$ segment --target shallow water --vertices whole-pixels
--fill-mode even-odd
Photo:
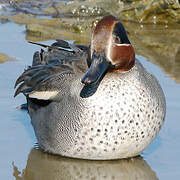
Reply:
[[[165,74],[161,70],[160,68],[140,56],[137,56],[148,71],[155,75],[159,81],[165,94],[167,103],[167,113],[165,123],[159,134],[153,142],[142,154],[143,159],[139,158],[135,158],[130,160],[104,162],[98,161],[98,162],[79,160],[74,160],[66,158],[61,158],[56,156],[48,155],[37,150],[31,149],[35,146],[36,140],[32,127],[30,123],[30,119],[26,111],[17,110],[16,107],[25,102],[25,98],[21,95],[14,99],[13,97],[14,91],[13,87],[16,79],[22,72],[24,68],[31,64],[33,52],[40,49],[38,47],[30,44],[29,45],[25,39],[25,27],[10,23],[0,24],[0,52],[16,59],[15,61],[8,61],[0,65],[0,142],[1,146],[0,151],[0,179],[8,180],[17,179],[24,179],[28,180],[37,179],[98,179],[134,179],[158,179],[162,180],[179,179],[180,175],[180,158],[179,154],[180,148],[180,133],[179,129],[180,121],[180,84],[177,84]]]

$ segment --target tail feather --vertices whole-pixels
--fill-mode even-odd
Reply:
[[[14,96],[15,98],[18,94],[23,93],[25,94],[26,93],[31,91],[33,89],[29,87],[24,83],[22,83],[22,85],[21,83],[15,92]]]
[[[40,43],[29,41],[28,40],[29,43],[41,46],[41,47],[48,48],[50,50],[59,50],[71,52],[75,52],[73,50],[69,48],[65,48],[60,46],[55,46],[51,45],[51,46]]]

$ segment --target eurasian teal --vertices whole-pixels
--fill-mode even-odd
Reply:
[[[99,21],[93,32],[90,47],[79,45],[73,45],[62,40],[58,40],[50,46],[34,43],[46,47],[47,51],[42,50],[34,54],[32,66],[27,69],[16,81],[15,87],[21,83],[17,89],[15,95],[22,93],[27,97],[28,109],[35,132],[40,148],[46,152],[75,158],[101,160],[126,158],[138,155],[151,143],[159,131],[164,121],[166,108],[164,94],[156,78],[147,71],[135,57],[135,52],[127,36],[125,29],[119,20],[113,16],[106,16]]]

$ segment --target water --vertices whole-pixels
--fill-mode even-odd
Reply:
[[[36,139],[32,127],[30,123],[30,119],[26,111],[17,110],[16,107],[25,102],[25,98],[21,95],[14,99],[13,97],[14,91],[13,87],[16,79],[22,72],[24,68],[31,64],[33,52],[40,49],[38,47],[28,43],[25,39],[25,27],[10,23],[0,24],[0,52],[16,59],[15,61],[10,61],[0,64],[0,145],[0,179],[4,180],[21,179],[31,180],[34,179],[90,179],[134,179],[158,179],[162,180],[179,179],[180,175],[180,158],[179,154],[180,144],[180,133],[179,129],[180,123],[180,84],[177,84],[161,71],[161,69],[144,58],[140,56],[137,56],[148,70],[150,72],[156,76],[160,83],[166,96],[167,106],[167,113],[165,123],[156,139],[153,142],[142,154],[144,160],[140,158],[136,158],[132,160],[114,161],[107,162],[103,161],[94,162],[94,161],[73,160],[66,158],[62,158],[55,156],[49,155],[33,149]]]

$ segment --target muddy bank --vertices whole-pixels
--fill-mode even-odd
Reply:
[[[163,23],[167,24],[177,22],[175,23],[180,23],[180,0],[148,0],[144,1],[140,0],[107,0],[109,1],[101,0],[88,0],[80,1],[82,0],[66,1],[62,1],[60,2],[56,0],[47,1],[37,0],[38,1],[27,0],[9,1],[1,0],[2,5],[0,7],[4,14],[9,13],[16,15],[20,12],[25,14],[29,14],[41,16],[62,17],[92,17],[103,16],[108,14],[112,14],[124,20],[142,23]]]
[[[178,24],[179,12],[179,1],[175,0],[171,0],[155,1],[156,0],[138,1],[129,0],[119,1],[114,0],[108,1],[97,0],[95,1],[90,0],[80,1],[68,1],[64,2],[50,1],[44,1],[40,0],[36,1],[24,0],[20,0],[15,3],[3,3],[1,9],[0,22],[5,23],[11,21],[20,25],[26,25],[26,39],[32,41],[41,41],[55,39],[75,40],[75,43],[88,45],[90,40],[92,30],[100,18],[104,15],[111,13],[123,20],[129,20],[123,22],[129,35],[128,35],[135,49],[137,54],[145,57],[149,60],[161,67],[161,69],[171,77],[176,83],[180,83],[180,24]],[[173,12],[174,16],[167,15],[167,13],[172,13]],[[157,16],[153,14],[159,14]],[[161,10],[157,9],[161,8]]]
[[[158,24],[155,25],[151,24],[142,24],[124,21],[123,23],[128,31],[128,35],[132,43],[135,48],[137,54],[145,57],[149,60],[161,67],[161,69],[173,79],[176,83],[180,83],[180,30],[179,32],[180,26],[179,24],[170,25]],[[6,21],[12,21],[18,24],[26,24],[26,39],[32,41],[41,41],[53,39],[58,39],[75,40],[75,43],[80,44],[84,44],[88,45],[90,40],[92,30],[99,18],[80,18],[82,19],[74,18],[43,18],[43,19],[30,15],[19,14],[18,16],[0,16],[1,19],[6,19]]]

